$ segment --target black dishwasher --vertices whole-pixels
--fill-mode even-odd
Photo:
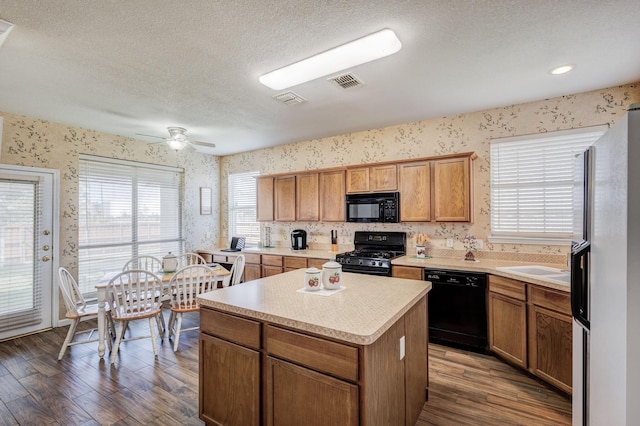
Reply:
[[[428,296],[429,342],[460,347],[474,351],[486,353],[488,349],[487,332],[487,283],[486,274],[460,271],[437,269],[425,269],[425,280],[432,282],[432,289]]]

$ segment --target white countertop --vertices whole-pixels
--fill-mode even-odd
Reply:
[[[529,277],[497,269],[499,267],[530,265],[537,265],[550,267],[558,269],[567,269],[567,265],[557,264],[551,264],[535,262],[507,261],[502,260],[482,259],[475,261],[468,261],[461,259],[436,257],[421,259],[414,256],[403,256],[392,260],[392,265],[396,265],[425,268],[437,268],[475,272],[482,272],[505,277],[563,291],[569,292],[571,287],[567,284],[562,284],[538,278]]]
[[[313,292],[296,291],[304,287],[304,269],[298,269],[293,271],[244,283],[203,294],[198,299],[201,305],[244,316],[352,343],[366,345],[371,344],[399,319],[431,289],[431,283],[424,281],[413,280],[349,273],[343,273],[343,285],[345,289],[329,296],[322,296]]]

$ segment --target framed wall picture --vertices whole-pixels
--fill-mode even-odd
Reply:
[[[200,215],[212,215],[212,189],[209,187],[200,187]]]

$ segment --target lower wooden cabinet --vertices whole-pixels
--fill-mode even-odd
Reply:
[[[537,376],[568,393],[572,392],[572,319],[570,313],[570,297],[568,293],[532,287],[529,292],[530,300],[528,324],[529,328],[529,370]]]
[[[307,424],[384,426],[389,425],[415,425],[427,397],[428,373],[427,333],[427,300],[426,296],[400,318],[375,341],[368,345],[360,345],[314,335],[204,307],[200,311],[199,408],[200,418],[210,425],[303,425]],[[402,341],[405,341],[404,358],[399,357]]]
[[[266,421],[267,425],[297,426],[303,424],[311,424],[315,420],[321,420],[321,424],[332,425],[351,425],[355,426],[359,424],[359,397],[358,386],[272,357],[266,357],[266,389],[264,393],[266,397],[265,405]]]
[[[570,293],[547,288],[507,278],[489,275],[488,307],[489,345],[491,351],[504,360],[529,371],[538,377],[569,394],[572,392],[572,323],[570,307]]]
[[[260,353],[256,351],[201,333],[199,357],[200,361],[200,379],[199,403],[200,417],[208,424],[217,424],[245,426],[260,425]],[[240,375],[244,380],[236,379]],[[218,367],[223,364],[225,368]]]
[[[489,278],[488,311],[488,320],[489,328],[488,333],[490,350],[511,363],[525,369],[527,368],[527,316],[526,293],[526,284],[522,282],[492,275]]]

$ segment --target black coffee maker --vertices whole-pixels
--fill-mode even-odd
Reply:
[[[301,229],[296,229],[291,232],[291,246],[292,250],[305,250],[307,247],[307,232]]]

